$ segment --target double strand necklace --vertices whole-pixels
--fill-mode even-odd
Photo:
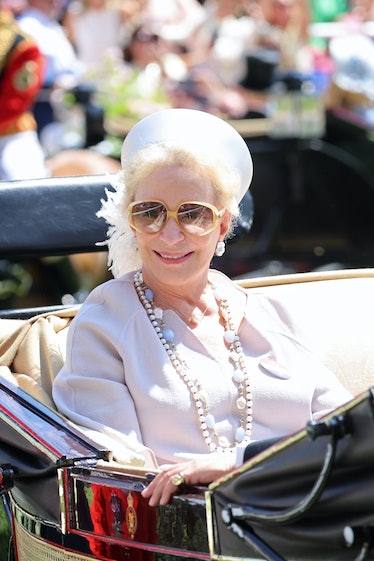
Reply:
[[[239,424],[235,432],[235,441],[231,442],[224,436],[220,436],[217,431],[215,419],[209,408],[207,393],[201,385],[198,379],[192,379],[189,373],[188,365],[179,355],[174,342],[174,332],[165,324],[163,310],[154,304],[154,294],[144,283],[142,272],[138,271],[134,276],[134,285],[140,301],[145,309],[149,319],[167,354],[172,365],[189,390],[196,408],[202,434],[208,447],[211,452],[231,451],[236,444],[249,442],[252,430],[252,398],[249,377],[245,362],[245,358],[239,338],[234,328],[230,310],[226,299],[211,282],[209,283],[219,307],[219,312],[224,322],[225,327],[224,340],[225,344],[229,346],[229,357],[234,366],[232,377],[237,387],[236,405],[239,417]]]

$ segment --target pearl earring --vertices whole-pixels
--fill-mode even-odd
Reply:
[[[132,236],[130,243],[130,244],[132,251],[136,252],[138,249],[137,242],[137,238],[134,236]]]
[[[225,242],[223,241],[218,241],[216,246],[215,255],[215,256],[220,257],[225,253]]]

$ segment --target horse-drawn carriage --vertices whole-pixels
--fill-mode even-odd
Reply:
[[[248,289],[274,294],[286,304],[293,321],[301,322],[308,342],[357,398],[316,423],[301,427],[299,432],[272,443],[256,443],[243,465],[224,478],[206,487],[183,487],[167,506],[150,507],[140,492],[154,476],[142,467],[113,463],[111,451],[88,439],[81,430],[56,412],[51,397],[51,382],[63,362],[66,333],[78,306],[56,306],[39,309],[5,310],[1,312],[0,332],[0,487],[11,528],[10,561],[71,561],[97,559],[103,561],[150,561],[183,559],[216,560],[257,559],[307,561],[337,561],[374,559],[372,548],[374,519],[373,469],[374,397],[371,389],[374,379],[373,342],[374,332],[374,269],[352,269],[237,280]],[[105,226],[95,215],[105,188],[110,188],[107,177],[68,179],[11,184],[0,185],[1,258],[13,260],[31,256],[62,255],[98,249],[94,242],[104,239]]]

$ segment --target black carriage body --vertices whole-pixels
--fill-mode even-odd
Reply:
[[[374,559],[374,474],[373,451],[374,437],[373,392],[372,388],[317,422],[308,424],[306,428],[277,442],[255,456],[225,478],[212,484],[206,495],[211,558],[218,561],[233,561],[257,555],[271,561],[361,561]]]
[[[205,500],[198,494],[177,496],[169,506],[151,508],[139,493],[146,483],[146,476],[121,473],[95,467],[81,467],[60,468],[58,476],[63,498],[61,523],[53,523],[27,511],[17,492],[11,494],[16,552],[16,561],[50,561],[70,559],[78,560],[93,559],[109,561],[152,561],[185,558],[202,560],[209,559],[205,512]],[[30,557],[30,551],[35,551],[35,555]],[[57,500],[56,496],[51,496],[51,500]]]
[[[104,561],[169,561],[186,558],[201,560],[232,561],[262,559],[273,561],[336,561],[373,560],[374,517],[373,472],[374,465],[372,448],[374,429],[372,389],[319,421],[266,448],[230,474],[207,487],[186,489],[166,506],[150,507],[140,494],[153,475],[142,468],[111,463],[108,452],[89,440],[73,425],[17,388],[5,382],[0,382],[0,462],[6,470],[14,469],[14,485],[9,491],[16,561],[75,561],[93,559]]]
[[[108,462],[108,452],[87,439],[73,425],[14,386],[2,380],[0,384],[0,463],[6,471],[14,470],[13,485],[9,492],[12,515],[12,526],[16,561],[43,561],[93,559],[116,561],[128,560],[143,561],[164,560],[178,557],[203,560],[209,558],[206,523],[204,489],[194,488],[192,494],[187,493],[174,498],[171,504],[163,507],[150,507],[140,494],[152,475],[140,468],[128,466],[125,470]]]

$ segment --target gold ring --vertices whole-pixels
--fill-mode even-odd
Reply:
[[[178,487],[184,483],[184,479],[183,474],[179,473],[172,477],[171,481],[173,485]]]

